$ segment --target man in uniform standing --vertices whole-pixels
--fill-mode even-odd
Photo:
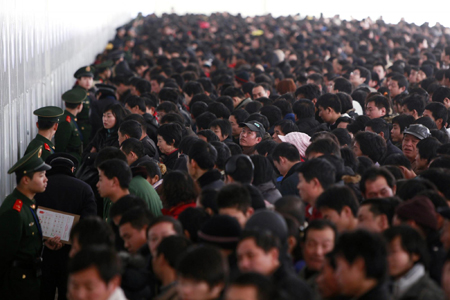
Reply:
[[[81,139],[84,145],[88,145],[90,141],[91,137],[92,128],[89,119],[90,111],[90,107],[93,101],[96,101],[94,92],[90,91],[93,86],[94,71],[94,67],[86,66],[79,69],[75,72],[74,76],[77,80],[76,84],[74,88],[75,90],[79,89],[84,91],[87,93],[87,97],[83,101],[83,109],[79,114],[76,121],[79,127],[81,135]]]
[[[66,92],[62,95],[62,100],[65,101],[66,108],[62,117],[55,135],[55,144],[56,152],[65,152],[73,155],[81,164],[82,143],[83,137],[81,132],[77,123],[77,115],[83,110],[83,102],[85,101],[87,94],[83,89],[73,89]]]
[[[40,146],[19,160],[8,172],[8,174],[15,172],[16,176],[17,186],[11,194],[7,196],[0,208],[0,298],[11,300],[31,300],[39,299],[40,290],[41,262],[41,256],[43,247],[41,227],[36,212],[36,205],[33,198],[38,193],[44,192],[47,184],[46,171],[52,168],[41,159],[42,147]],[[57,249],[62,245],[58,238],[52,238],[45,243],[50,249]]]
[[[55,147],[51,141],[55,134],[57,130],[58,126],[59,118],[64,112],[61,108],[53,106],[48,106],[37,109],[32,113],[39,117],[36,125],[38,129],[38,133],[34,139],[30,143],[25,151],[25,155],[29,153],[37,148],[41,145],[43,150],[41,158],[45,161],[47,157],[55,152]]]

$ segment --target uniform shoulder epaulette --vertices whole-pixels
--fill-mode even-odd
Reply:
[[[66,117],[66,121],[70,123],[71,122],[71,118],[72,117],[68,116]]]
[[[50,151],[51,151],[50,146],[46,143],[44,143],[44,146],[45,150]]]
[[[19,212],[21,211],[23,204],[23,202],[21,200],[17,199],[14,204],[13,207],[13,209]]]

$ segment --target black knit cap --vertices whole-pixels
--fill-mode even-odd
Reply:
[[[226,215],[215,215],[202,226],[198,233],[198,237],[200,242],[202,242],[214,245],[222,249],[233,250],[235,249],[238,243],[241,233],[241,228],[239,223],[236,218]]]

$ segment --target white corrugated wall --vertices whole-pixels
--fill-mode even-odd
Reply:
[[[35,137],[37,130],[35,125],[36,117],[31,113],[40,106],[53,105],[63,107],[60,96],[74,84],[73,74],[79,67],[92,63],[98,53],[102,52],[108,41],[114,37],[116,27],[131,20],[131,14],[123,2],[117,2],[122,5],[113,6],[114,1],[92,1],[80,0],[76,1],[36,0],[0,0],[0,193],[0,204],[15,186],[15,176],[7,174],[8,169],[22,156],[29,142]]]

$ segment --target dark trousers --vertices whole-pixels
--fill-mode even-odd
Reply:
[[[55,300],[56,289],[58,289],[58,300],[66,300],[67,288],[67,280],[68,276],[67,271],[67,266],[69,258],[69,254],[71,247],[68,245],[64,245],[60,250],[54,251],[45,248],[43,255],[42,273],[41,294],[41,300]]]

